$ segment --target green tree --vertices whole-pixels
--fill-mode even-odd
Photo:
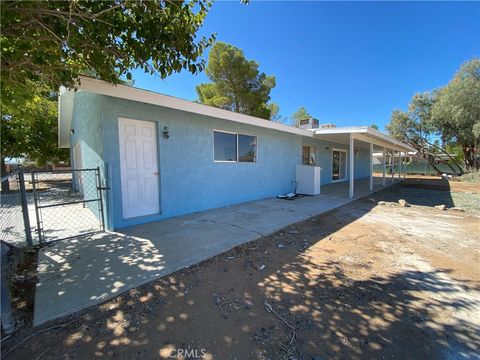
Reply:
[[[211,1],[195,0],[187,2],[177,1],[104,1],[89,0],[85,1],[2,1],[1,12],[1,86],[6,95],[12,95],[11,90],[26,86],[28,80],[38,81],[56,91],[60,85],[73,86],[79,74],[87,72],[107,81],[117,83],[122,76],[131,77],[129,71],[133,68],[139,68],[151,74],[159,74],[162,78],[185,69],[193,73],[203,70],[205,61],[199,58],[202,53],[214,40],[213,36],[196,39],[196,32],[201,26],[211,6]]]
[[[162,78],[185,69],[195,74],[205,68],[205,62],[201,57],[204,50],[214,42],[214,36],[196,38],[196,34],[211,6],[210,0],[176,1],[129,1],[125,0],[107,1],[86,0],[82,1],[1,1],[1,69],[0,86],[2,90],[1,102],[2,136],[1,142],[2,174],[4,174],[4,158],[25,154],[40,163],[57,160],[56,145],[56,109],[54,93],[62,85],[73,87],[79,74],[84,74],[115,83],[122,82],[123,77],[131,82],[130,69],[139,68],[150,74],[157,74]]]
[[[36,162],[38,166],[43,166],[50,162],[68,161],[69,157],[69,149],[59,149],[57,146],[57,94],[51,91],[45,86],[41,87],[35,82],[29,81],[26,85],[30,88],[30,92],[21,94],[23,97],[22,106],[17,106],[16,102],[3,104],[0,124],[1,138],[1,144],[0,148],[1,156],[1,172],[2,176],[6,173],[5,164],[5,158],[17,158],[24,157]],[[2,191],[8,190],[8,183],[2,183]],[[20,94],[14,94],[16,97]]]
[[[1,150],[2,164],[5,157],[25,157],[36,162],[40,167],[46,165],[48,161],[58,162],[68,160],[69,153],[67,149],[59,149],[57,146],[57,109],[58,105],[57,100],[57,94],[48,90],[46,87],[41,88],[37,83],[29,82],[28,84],[32,90],[31,94],[24,102],[24,106],[19,107],[14,104],[10,104],[6,105],[2,108],[1,127],[2,140],[1,145]]]
[[[439,146],[435,141],[438,137],[438,130],[432,121],[431,111],[435,97],[430,93],[419,93],[414,95],[408,107],[408,112],[404,112],[400,110],[393,110],[391,117],[390,122],[385,128],[391,136],[395,138],[406,142],[416,149],[419,155],[428,162],[438,172],[442,172],[436,165],[435,158],[435,154],[442,153],[449,157],[451,162],[456,165],[455,169],[451,164],[447,164],[454,173],[463,171],[461,167],[454,158],[449,155],[447,151]]]
[[[390,121],[388,125],[386,125],[386,129],[390,136],[407,143],[416,149],[418,155],[429,163],[437,172],[441,172],[439,168],[436,166],[434,154],[429,151],[428,146],[425,142],[424,135],[421,131],[421,127],[412,117],[410,113],[399,110],[394,110],[391,115]]]
[[[281,118],[280,112],[279,114],[280,109],[279,105],[276,103],[272,102],[266,105],[269,108],[270,112],[270,120],[275,121],[279,121]]]
[[[200,84],[196,88],[199,102],[209,105],[241,113],[266,119],[270,119],[271,113],[271,108],[268,103],[270,99],[270,91],[275,85],[275,77],[266,75],[258,70],[259,65],[256,61],[246,59],[242,50],[232,45],[221,42],[216,42],[210,51],[206,71],[207,76],[213,82]]]
[[[476,124],[480,123],[480,59],[474,59],[463,64],[450,82],[438,91],[435,102],[432,109],[432,122],[438,129],[444,142],[452,143],[456,143],[462,146],[464,155],[465,165],[470,168],[479,166],[477,157],[479,136],[476,136],[474,131]]]
[[[292,116],[294,123],[295,126],[298,127],[300,126],[300,121],[306,119],[310,118],[311,116],[308,112],[305,107],[300,107]]]
[[[371,128],[375,130],[379,130],[379,128],[376,124],[372,124],[371,126],[370,124],[370,128]]]

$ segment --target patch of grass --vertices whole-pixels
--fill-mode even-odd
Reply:
[[[447,189],[440,190],[436,189],[405,186],[398,186],[378,192],[373,197],[378,201],[398,202],[399,199],[404,199],[410,204],[414,205],[432,207],[444,204],[449,208],[456,207],[461,208],[470,213],[480,215],[480,195],[478,194],[466,192],[454,192]]]
[[[476,214],[480,214],[480,195],[472,193],[464,192],[452,192],[451,195],[455,207],[461,208],[468,212]]]
[[[467,173],[459,177],[459,180],[463,182],[476,183],[480,183],[480,171],[472,171],[474,172]]]

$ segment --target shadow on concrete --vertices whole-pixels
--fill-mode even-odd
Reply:
[[[234,247],[259,238],[291,224],[348,203],[350,199],[322,195],[317,197],[306,197],[293,201],[288,201],[272,198],[215,209],[127,228],[115,233],[102,233],[53,243],[47,248],[39,250],[38,263],[38,280],[35,297],[34,326],[45,322],[75,312],[119,294],[132,288],[200,262]]]
[[[463,286],[448,279],[449,270],[427,271],[404,271],[357,281],[344,273],[336,260],[320,265],[310,260],[307,249],[369,212],[375,206],[363,200],[308,221],[306,234],[296,235],[290,242],[288,229],[251,243],[242,245],[193,267],[178,272],[125,293],[108,304],[89,309],[73,322],[37,341],[33,338],[18,347],[9,358],[20,358],[33,347],[52,348],[62,342],[65,355],[72,354],[86,358],[120,356],[127,358],[168,358],[175,349],[206,349],[204,359],[234,359],[239,353],[250,359],[317,358],[475,358],[479,352],[480,336],[478,328],[467,321],[455,319],[440,322],[433,319],[436,313],[448,309],[457,312],[470,311],[477,305],[475,301],[457,296]],[[269,302],[284,319],[295,328],[295,335],[277,318],[265,310],[264,300]],[[155,249],[147,248],[145,259],[156,255]],[[140,244],[132,247],[133,254],[145,251]],[[267,264],[264,271],[257,271],[254,264]],[[115,250],[100,246],[98,252]],[[283,248],[279,248],[278,238],[282,238]],[[85,264],[95,263],[95,259],[88,259]],[[357,264],[367,268],[370,264]]]
[[[38,278],[34,309],[34,325],[56,317],[63,316],[100,302],[119,294],[130,288],[126,284],[142,284],[161,275],[164,267],[163,255],[149,240],[112,233],[100,233],[94,235],[82,236],[55,243],[39,252],[38,257]]]

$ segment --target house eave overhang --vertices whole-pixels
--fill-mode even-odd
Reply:
[[[78,91],[85,91],[108,96],[140,102],[207,116],[235,122],[283,132],[308,137],[313,137],[313,133],[306,130],[251,116],[217,108],[203,104],[149,91],[120,84],[116,85],[100,80],[82,76],[79,79]]]
[[[371,143],[398,151],[416,151],[412,147],[369,127],[343,127],[324,129],[302,129],[255,117],[217,108],[203,104],[149,91],[120,84],[116,85],[97,79],[81,76],[75,90],[82,91],[159,106],[239,123],[306,137],[335,141],[341,137],[352,136],[358,140]],[[61,89],[59,100],[59,147],[69,147],[71,126],[75,93],[72,89]]]

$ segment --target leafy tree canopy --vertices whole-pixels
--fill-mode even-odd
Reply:
[[[295,126],[299,126],[301,120],[307,119],[311,117],[311,114],[307,111],[305,107],[300,107],[292,116]]]
[[[57,97],[56,93],[52,92],[45,86],[41,87],[36,82],[28,81],[26,85],[31,89],[30,95],[26,94],[22,94],[24,101],[21,107],[14,103],[8,103],[3,105],[1,120],[1,131],[2,139],[1,143],[2,165],[5,157],[22,157],[26,155],[29,159],[35,161],[39,166],[43,166],[49,161],[55,162],[68,160],[69,156],[69,149],[59,149],[57,146]]]
[[[460,146],[463,150],[463,158],[466,168],[478,167],[478,143],[480,139],[480,93],[480,59],[474,59],[463,64],[450,82],[446,86],[429,93],[416,94],[412,99],[406,113],[398,110],[393,112],[387,129],[392,136],[408,142],[413,146],[426,158],[438,152],[444,152],[455,164],[456,158],[452,157],[446,150],[447,146],[451,147]]]
[[[431,139],[430,132],[424,130],[418,118],[413,114],[422,114],[424,109],[420,109],[416,107],[425,104],[424,100],[429,97],[429,93],[415,95],[410,104],[408,113],[397,109],[393,111],[391,117],[390,122],[385,128],[391,136],[399,140],[407,142],[418,151],[419,156],[428,162],[437,172],[441,172],[437,166],[435,160],[435,154],[442,153],[449,155],[447,151],[439,146],[437,139]],[[453,164],[458,165],[455,167],[449,165],[453,173],[462,172],[462,168],[458,163],[458,159],[452,156],[451,160]]]
[[[202,0],[182,1],[129,1],[125,0],[109,1],[86,0],[82,1],[2,1],[1,12],[1,59],[2,63],[1,76],[2,96],[16,94],[19,87],[25,87],[29,80],[38,81],[56,91],[60,85],[73,86],[78,75],[85,72],[94,74],[104,80],[117,83],[121,76],[131,77],[129,71],[134,68],[140,68],[151,74],[158,73],[162,78],[185,69],[195,74],[204,68],[204,61],[198,59],[202,53],[213,41],[214,37],[196,39],[196,32],[201,26],[211,6],[211,2]]]
[[[216,42],[210,51],[206,71],[207,76],[212,82],[198,85],[196,89],[199,101],[205,104],[241,113],[266,119],[270,119],[272,108],[268,103],[270,99],[270,91],[275,85],[275,76],[268,76],[264,73],[259,71],[259,65],[256,61],[246,59],[242,50],[232,45],[221,42]]]
[[[370,124],[370,128],[377,130],[379,130],[379,128],[376,124],[372,124],[371,126]]]
[[[59,155],[56,150],[56,98],[54,94],[61,85],[73,87],[79,74],[84,74],[115,83],[121,82],[124,77],[131,81],[130,69],[139,68],[150,74],[159,74],[162,78],[185,69],[195,74],[205,68],[205,62],[201,57],[202,52],[214,42],[214,36],[197,38],[196,33],[201,26],[211,6],[210,0],[175,1],[130,1],[124,0],[108,1],[84,0],[80,1],[1,1],[1,71],[2,141],[1,152],[2,165],[5,157],[26,155],[40,162],[56,161]]]
[[[281,118],[280,112],[280,108],[278,104],[273,102],[272,102],[267,105],[270,111],[270,120],[275,121],[279,121]]]
[[[480,59],[474,59],[463,64],[459,70],[448,84],[437,92],[431,113],[433,125],[438,128],[441,136],[444,142],[455,142],[463,146],[467,164],[470,166],[474,166],[477,150],[477,146],[480,139],[477,129],[480,125]]]
[[[480,122],[476,122],[478,123],[475,123],[472,130],[473,130],[473,134],[474,136],[477,140],[477,142],[479,138],[480,140]]]

